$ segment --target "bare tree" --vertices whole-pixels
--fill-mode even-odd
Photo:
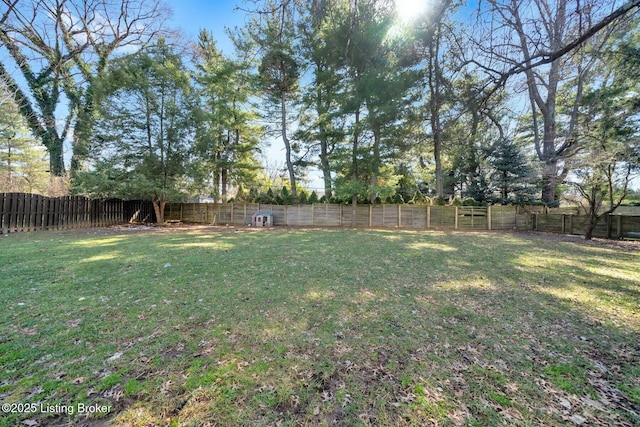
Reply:
[[[427,107],[431,134],[433,141],[433,146],[435,170],[436,197],[444,197],[444,175],[442,161],[444,130],[443,118],[445,105],[448,101],[447,87],[450,83],[445,75],[446,50],[446,34],[453,35],[446,23],[448,13],[457,6],[450,0],[441,0],[434,8],[434,12],[430,14],[427,20],[423,39],[426,61],[425,72],[429,90],[427,101]]]
[[[486,33],[476,47],[484,53],[485,62],[471,61],[488,73],[496,88],[505,84],[508,79],[515,75],[525,75],[527,98],[530,103],[534,146],[538,159],[543,163],[542,178],[543,182],[542,201],[551,205],[557,202],[556,185],[564,180],[568,172],[564,162],[579,148],[580,142],[575,133],[577,112],[581,101],[585,81],[589,76],[595,60],[585,47],[589,44],[592,51],[600,49],[612,30],[614,24],[640,5],[638,0],[629,1],[620,6],[616,2],[608,3],[592,0],[531,0],[523,2],[516,0],[486,0],[490,7],[486,12],[490,18],[486,23],[491,30],[488,38]],[[574,86],[569,98],[565,95],[563,99],[558,95],[562,84],[570,80]],[[564,113],[560,114],[559,105],[563,101]],[[492,40],[488,45],[484,40]]]
[[[0,61],[0,78],[5,80],[33,134],[41,140],[50,153],[50,170],[52,175],[61,176],[65,171],[63,152],[63,142],[73,135],[75,162],[86,154],[86,138],[91,126],[94,113],[95,93],[95,81],[104,71],[110,58],[117,54],[139,49],[160,31],[163,22],[169,15],[159,0],[124,0],[117,2],[106,0],[3,0],[0,4],[0,41],[7,53]],[[13,76],[13,69],[19,70],[20,79]]]

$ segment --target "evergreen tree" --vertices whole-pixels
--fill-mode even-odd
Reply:
[[[198,91],[200,104],[196,111],[197,123],[196,143],[190,171],[194,189],[200,193],[204,192],[226,202],[229,186],[234,185],[238,188],[255,185],[255,174],[259,166],[255,156],[261,133],[261,128],[255,125],[257,118],[249,107],[252,84],[247,68],[243,61],[233,61],[224,57],[218,50],[211,34],[205,31],[200,31],[196,59]]]
[[[48,167],[46,153],[44,149],[32,135],[20,113],[18,108],[5,85],[0,84],[0,192],[10,192],[47,193],[47,171]]]
[[[162,39],[153,45],[137,53],[120,59],[112,64],[109,77],[105,82],[101,108],[101,117],[96,124],[96,131],[92,140],[93,159],[96,159],[93,170],[78,173],[78,190],[83,193],[99,197],[144,198],[152,200],[158,222],[164,222],[164,207],[167,201],[182,198],[186,156],[193,139],[192,109],[193,105],[189,76],[178,54]]]
[[[491,148],[490,154],[488,158],[488,162],[492,169],[489,174],[490,186],[494,193],[494,201],[503,204],[508,204],[512,203],[521,204],[531,203],[534,198],[534,188],[531,184],[531,168],[526,158],[522,153],[519,147],[509,139],[499,139]]]

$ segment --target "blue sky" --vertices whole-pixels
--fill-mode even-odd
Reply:
[[[196,40],[199,31],[203,28],[212,32],[217,42],[218,48],[222,49],[225,54],[232,54],[232,46],[225,32],[225,27],[240,27],[244,25],[245,21],[245,12],[240,10],[236,10],[237,4],[243,5],[241,1],[208,0],[175,0],[167,2],[169,6],[173,11],[173,15],[169,22],[192,40]]]
[[[239,6],[249,9],[252,4],[244,4],[242,0],[235,1],[213,0],[174,0],[167,3],[173,11],[173,17],[168,21],[170,25],[182,31],[186,37],[195,41],[200,30],[204,28],[212,33],[216,41],[216,45],[227,55],[233,55],[233,47],[225,31],[226,27],[231,28],[244,26],[247,15],[244,11],[235,9]],[[263,148],[263,152],[266,158],[262,160],[266,168],[284,168],[284,145],[280,138],[274,138],[269,141],[269,146]],[[324,186],[320,172],[316,170],[310,170],[307,176],[308,182],[306,187],[311,190],[321,190]]]

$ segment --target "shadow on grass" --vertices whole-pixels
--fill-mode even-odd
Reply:
[[[72,401],[107,401],[123,412],[117,420],[137,426],[134,413],[144,413],[158,425],[173,417],[184,423],[331,425],[457,425],[559,425],[584,420],[596,425],[632,425],[639,421],[638,272],[636,255],[519,235],[355,230],[277,230],[265,232],[158,234],[65,240],[13,248],[22,264],[3,258],[2,273],[13,279],[0,287],[11,307],[3,314],[0,348],[6,370],[0,380],[5,398],[19,401],[44,400],[53,395]],[[20,282],[36,275],[42,282],[25,286]]]

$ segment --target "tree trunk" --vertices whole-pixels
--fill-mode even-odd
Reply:
[[[291,159],[291,155],[292,155],[290,142],[287,136],[287,117],[286,98],[284,92],[281,95],[281,122],[282,130],[281,128],[283,142],[284,142],[286,153],[286,163],[289,176],[290,183],[291,189],[291,196],[296,199],[297,196],[296,182],[293,164]]]
[[[597,223],[594,223],[590,221],[585,228],[585,240],[592,240],[593,236],[593,230],[594,230]]]
[[[328,200],[332,195],[332,183],[330,166],[328,158],[327,147],[327,140],[321,141],[321,146],[320,163],[323,176],[324,188],[325,196]]]
[[[166,200],[162,199],[160,199],[153,197],[152,202],[153,206],[156,217],[156,223],[162,224],[165,222],[164,215]]]
[[[227,198],[228,176],[228,170],[226,167],[222,167],[221,172],[221,194],[222,202],[225,203],[227,202]]]
[[[325,125],[324,119],[319,119],[320,151],[319,157],[320,161],[320,166],[323,176],[324,188],[325,196],[327,200],[332,196],[332,184],[329,157],[329,141],[327,137],[327,128]],[[316,89],[316,110],[319,116],[326,115],[330,108],[329,103],[324,99],[322,85],[318,85]],[[321,73],[324,71],[321,65],[317,65],[317,74]]]
[[[545,205],[554,205],[558,202],[556,189],[557,177],[557,160],[555,159],[546,160],[543,168],[542,179],[543,184],[542,193],[542,200]]]
[[[429,59],[428,80],[430,92],[429,103],[430,122],[433,141],[435,167],[436,189],[436,197],[444,197],[443,175],[442,160],[442,133],[440,119],[440,110],[441,104],[439,58],[439,28],[435,28],[429,46]]]
[[[13,137],[9,137],[8,140],[7,162],[8,184],[9,191],[14,191],[13,188],[13,179],[12,162],[12,158],[11,147],[12,149],[11,141]]]
[[[352,192],[352,217],[351,222],[352,227],[357,227],[357,206],[358,194],[357,190],[358,184],[358,177],[357,152],[359,148],[359,132],[360,112],[360,108],[358,107],[355,112],[354,134],[353,136],[352,169]]]
[[[63,153],[63,141],[59,137],[55,131],[55,130],[47,132],[46,140],[47,142],[46,146],[49,153],[49,157],[50,175],[58,177],[64,176],[65,172]]]
[[[380,158],[381,129],[380,123],[374,123],[372,127],[373,132],[374,136],[374,141],[372,149],[372,160],[371,173],[370,184],[373,190],[378,185],[377,175],[379,174],[380,164],[381,163]],[[375,192],[370,195],[370,199],[371,205],[375,203],[376,196]]]

